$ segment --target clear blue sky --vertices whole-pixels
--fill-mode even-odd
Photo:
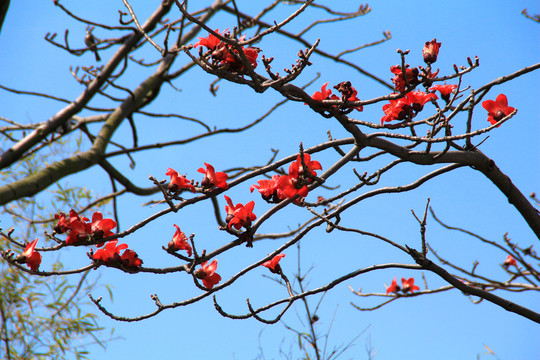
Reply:
[[[369,338],[378,360],[406,358],[447,360],[496,357],[485,355],[487,345],[502,360],[540,358],[538,325],[486,302],[476,306],[458,291],[397,301],[374,312],[359,312],[348,305],[351,301],[363,307],[376,306],[377,300],[354,297],[346,285],[368,292],[383,292],[393,277],[414,277],[423,289],[420,272],[388,270],[361,276],[335,288],[322,302],[317,328],[324,335],[334,316],[329,347],[346,344],[370,325],[370,328],[341,359],[368,359],[364,348]],[[400,62],[396,48],[412,50],[407,62],[420,66],[422,44],[434,38],[443,43],[437,64],[443,74],[453,73],[452,64],[466,65],[466,57],[479,56],[481,66],[463,80],[474,88],[540,60],[540,25],[519,14],[524,7],[532,13],[540,13],[539,1],[458,1],[447,2],[419,1],[410,2],[382,1],[372,2],[372,12],[364,17],[334,25],[322,25],[306,36],[310,40],[321,38],[320,48],[334,53],[380,39],[383,31],[390,31],[393,39],[381,45],[350,54],[345,57],[388,81],[392,76],[388,68]],[[209,300],[190,306],[167,311],[154,318],[138,323],[117,323],[101,315],[103,326],[114,326],[120,339],[108,344],[106,350],[91,346],[92,358],[107,359],[254,359],[262,346],[266,359],[280,358],[277,349],[295,347],[296,337],[281,325],[267,326],[253,320],[237,321],[221,318]],[[437,214],[449,224],[466,228],[499,242],[505,233],[522,246],[539,243],[515,210],[488,180],[472,169],[463,169],[439,178],[411,194],[389,195],[365,201],[344,217],[341,224],[379,233],[400,243],[419,247],[419,231],[410,209],[421,214],[428,196]],[[301,140],[307,148],[325,140],[329,128],[335,137],[347,136],[336,122],[320,117],[300,103],[289,103],[256,128],[241,135],[222,135],[188,146],[136,154],[137,167],[130,171],[128,158],[113,158],[114,165],[128,172],[134,183],[148,187],[148,174],[164,179],[167,166],[200,180],[196,170],[206,161],[221,169],[235,166],[263,164],[271,155],[270,148],[280,148],[279,159],[295,152]],[[68,27],[74,47],[83,47],[84,26],[74,22],[54,7],[52,1],[13,0],[0,37],[0,84],[13,88],[45,92],[73,99],[83,90],[70,76],[68,67],[94,65],[93,54],[72,58],[42,39],[47,32],[58,32],[60,39]],[[518,115],[491,133],[482,148],[525,194],[540,192],[540,118],[539,114],[540,76],[538,71],[492,89],[487,98],[493,99],[500,93],[507,94],[510,105],[518,109]],[[270,91],[261,95],[239,85],[222,82],[216,99],[206,92],[213,78],[197,68],[173,83],[182,92],[163,90],[151,111],[176,112],[201,119],[216,127],[241,126],[262,114],[281,97]],[[302,263],[305,271],[312,266],[310,288],[319,287],[334,277],[377,263],[412,261],[375,241],[332,232],[330,236],[321,230],[313,232],[302,244]],[[137,316],[155,310],[149,294],[158,294],[163,304],[183,300],[200,293],[184,274],[160,276],[144,274],[131,275],[104,268],[96,272],[102,284],[112,285],[115,301],[111,303],[104,288],[94,290],[93,295],[104,297],[103,305],[118,315]],[[150,267],[171,266],[177,263],[162,251],[174,232],[173,224],[177,224],[187,233],[195,233],[199,249],[216,249],[232,239],[218,230],[208,204],[200,204],[197,208],[161,218],[125,240]],[[430,219],[428,226],[428,241],[446,257],[467,268],[477,259],[488,275],[506,279],[500,266],[506,255],[459,234],[447,231]],[[285,291],[263,275],[270,275],[261,267],[216,296],[224,308],[234,314],[246,313],[245,297],[258,305],[287,296]],[[313,58],[313,63],[294,84],[304,85],[320,72],[322,77],[309,89],[316,92],[323,83],[350,80],[363,100],[389,93],[372,80],[325,59]],[[1,115],[22,122],[42,122],[64,106],[59,103],[0,92]],[[141,144],[179,139],[202,131],[190,123],[137,118]],[[281,241],[263,241],[250,250],[242,247],[219,257],[218,272],[226,279],[276,248]],[[63,1],[68,8],[87,18],[114,23],[123,1],[102,1],[83,3]],[[275,56],[274,70],[293,64],[299,47],[275,35],[259,45],[267,57]],[[140,206],[151,198],[121,199],[123,230],[159,209]],[[307,213],[293,209],[259,230],[269,232],[285,231],[308,218]],[[71,178],[70,182],[82,182],[104,194],[108,192],[108,179],[99,169]],[[384,185],[406,184],[429,170],[406,167],[385,179]],[[232,189],[229,194],[236,202],[256,201],[255,213],[259,215],[270,207],[249,193],[247,184]],[[502,294],[510,299],[539,311],[537,294]],[[380,122],[382,104],[374,105],[355,115],[362,120]],[[296,270],[296,251],[290,248],[281,264],[290,279]],[[82,266],[88,261],[84,249],[76,249],[66,261],[67,266]],[[141,20],[153,10],[156,2],[132,2]],[[230,16],[217,16],[211,21],[212,28],[231,28],[236,24]],[[139,83],[149,74],[134,65],[127,86]],[[113,140],[130,144],[129,126],[121,127]],[[485,127],[486,112],[478,106],[472,126]],[[283,320],[303,331],[293,308]],[[317,157],[325,169],[335,160],[334,154]],[[253,14],[253,1],[236,1],[241,9]],[[431,289],[443,284],[436,277],[426,274]],[[350,168],[339,177],[346,184],[352,182]],[[311,20],[310,16],[290,25],[296,30]],[[158,56],[150,51],[137,54],[149,60]],[[343,10],[351,10],[358,2],[343,2]],[[359,172],[375,170],[377,163],[364,169],[357,166]],[[314,306],[320,297],[309,299]],[[107,35],[96,30],[98,38]],[[104,51],[103,60],[112,54]],[[188,59],[180,58],[178,67]]]

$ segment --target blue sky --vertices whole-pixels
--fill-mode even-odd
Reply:
[[[347,343],[369,327],[342,359],[367,359],[365,345],[369,338],[379,360],[400,358],[433,359],[479,358],[536,359],[540,357],[538,325],[486,302],[476,305],[458,291],[396,301],[374,312],[359,312],[349,305],[350,301],[364,307],[377,305],[377,300],[354,297],[346,285],[368,292],[383,292],[393,277],[414,277],[423,289],[420,272],[390,269],[357,277],[333,289],[322,302],[317,329],[323,335],[335,316],[330,335],[330,347]],[[310,41],[321,38],[320,49],[334,53],[380,39],[384,30],[393,33],[391,41],[344,56],[387,81],[393,76],[388,69],[400,61],[396,48],[412,50],[407,62],[420,66],[422,44],[434,38],[443,43],[436,66],[444,73],[452,73],[453,64],[466,65],[466,57],[479,56],[481,66],[463,80],[474,88],[540,60],[540,25],[519,14],[524,7],[532,13],[540,12],[538,1],[496,1],[410,2],[380,1],[371,3],[372,11],[368,15],[339,24],[319,26],[305,37]],[[297,338],[279,323],[270,327],[253,320],[237,321],[221,318],[209,299],[191,306],[167,311],[152,319],[137,323],[119,323],[102,316],[103,326],[114,326],[120,339],[107,344],[107,348],[90,347],[92,358],[106,359],[129,358],[255,359],[262,345],[266,359],[280,359],[278,349],[294,347]],[[364,201],[343,217],[341,224],[379,233],[402,244],[419,247],[419,230],[410,210],[421,214],[428,196],[437,215],[449,224],[469,229],[491,240],[501,241],[505,233],[521,245],[536,244],[538,240],[504,197],[479,172],[464,168],[431,181],[413,193],[378,197]],[[167,166],[198,180],[196,169],[208,161],[219,170],[241,165],[260,165],[271,156],[270,148],[279,148],[279,159],[297,151],[300,140],[306,148],[326,140],[328,129],[336,137],[347,136],[337,123],[322,118],[300,103],[287,103],[265,122],[241,135],[224,135],[202,140],[194,144],[134,155],[137,165],[132,172],[126,157],[115,157],[112,162],[140,186],[149,186],[148,174],[164,179]],[[72,99],[83,90],[69,75],[69,67],[94,65],[93,55],[68,56],[42,39],[47,32],[58,32],[60,38],[67,27],[75,47],[83,47],[84,26],[66,17],[48,1],[21,0],[12,3],[0,37],[0,69],[0,84],[17,89],[47,92]],[[509,104],[520,111],[512,120],[490,133],[482,148],[526,195],[540,191],[540,156],[538,100],[540,96],[540,75],[537,71],[492,89],[487,98],[493,99],[502,92],[508,96]],[[233,127],[250,122],[282,98],[276,93],[256,94],[250,89],[221,81],[217,98],[207,93],[213,78],[197,68],[172,83],[183,91],[164,89],[149,111],[174,112],[202,119],[212,126]],[[311,267],[309,288],[321,286],[333,278],[372,264],[392,262],[412,262],[403,255],[372,240],[334,232],[329,235],[322,230],[314,232],[302,242],[302,263],[305,271]],[[163,303],[178,302],[200,293],[183,273],[163,276],[143,274],[131,275],[104,268],[96,272],[101,283],[113,286],[114,302],[109,300],[104,289],[96,289],[92,295],[104,297],[103,305],[118,315],[137,316],[155,310],[149,295],[157,293]],[[228,235],[218,231],[209,204],[198,204],[195,209],[163,217],[124,240],[153,268],[178,264],[161,250],[174,233],[173,224],[177,224],[187,233],[195,232],[198,248],[215,249],[231,240]],[[428,223],[428,241],[442,255],[467,268],[475,259],[488,275],[505,279],[500,266],[506,255],[453,231],[445,230],[431,219]],[[216,295],[225,309],[236,314],[246,313],[246,296],[257,306],[287,296],[284,289],[262,275],[269,275],[262,267]],[[313,58],[313,64],[294,83],[302,86],[320,73],[320,78],[309,88],[312,93],[328,80],[332,84],[349,79],[363,100],[386,94],[388,90],[372,80],[323,58]],[[43,121],[63,107],[61,103],[34,98],[0,92],[1,115],[22,122]],[[201,131],[200,127],[184,122],[150,119],[139,116],[137,120],[141,144],[183,138]],[[253,249],[239,248],[219,257],[218,271],[225,279],[274,250],[283,240],[258,242]],[[121,0],[82,4],[72,1],[61,2],[83,17],[115,23],[118,9],[124,10]],[[294,63],[299,46],[276,35],[259,44],[266,57],[275,56],[274,70]],[[159,210],[141,206],[152,198],[124,198],[120,200],[122,230]],[[288,209],[259,230],[269,232],[285,231],[309,217],[300,209]],[[404,166],[384,179],[383,187],[406,184],[432,169]],[[68,179],[103,193],[110,191],[107,177],[98,169]],[[255,213],[259,215],[269,208],[243,184],[228,192],[235,202],[256,201]],[[501,294],[509,299],[538,310],[538,294]],[[380,122],[382,103],[353,115],[362,120]],[[285,273],[291,278],[297,267],[295,249],[289,248],[282,263]],[[65,261],[67,266],[80,267],[88,262],[84,249],[75,249]],[[134,65],[123,85],[134,85],[143,80],[150,72]],[[229,16],[216,16],[209,26],[221,29],[234,27],[235,21]],[[329,185],[353,184],[351,167],[342,171]],[[134,0],[133,5],[141,20],[157,5]],[[118,130],[113,140],[129,144],[131,135],[128,125]],[[474,128],[485,127],[487,114],[478,106],[473,123]],[[286,323],[304,331],[293,308],[284,318]],[[317,158],[326,169],[337,157],[329,152]],[[256,7],[251,1],[238,1],[240,9],[253,14]],[[313,19],[308,16],[290,24],[293,32]],[[430,289],[444,284],[437,277],[426,274]],[[148,49],[136,55],[153,60],[158,55]],[[359,6],[356,2],[342,1],[344,11]],[[380,163],[368,164],[358,172],[375,170]],[[266,21],[283,19],[285,11]],[[95,105],[111,105],[106,100],[98,99]],[[314,307],[320,297],[312,297],[309,301]],[[498,356],[486,355],[486,346]],[[328,194],[322,190],[310,198]],[[104,50],[103,60],[113,53]],[[188,60],[180,57],[177,67]],[[295,309],[303,315],[300,302]],[[97,31],[98,38],[108,36]]]

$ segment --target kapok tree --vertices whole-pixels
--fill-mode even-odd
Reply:
[[[114,26],[75,15],[56,0],[55,6],[88,27],[83,48],[71,45],[67,29],[62,42],[49,33],[45,40],[75,56],[92,51],[99,62],[105,49],[112,55],[101,65],[72,69],[72,75],[85,90],[48,120],[28,126],[15,122],[1,131],[9,145],[0,156],[0,168],[8,169],[36,154],[47,153],[51,146],[84,137],[76,154],[53,158],[30,173],[7,180],[0,187],[0,202],[5,206],[20,199],[36,197],[63,179],[98,167],[108,175],[113,192],[89,202],[87,207],[54,209],[55,216],[46,220],[49,230],[37,238],[19,242],[18,227],[0,233],[8,242],[2,252],[3,259],[18,270],[38,276],[51,277],[85,273],[91,269],[160,275],[176,273],[193,281],[193,295],[164,304],[157,294],[151,294],[156,310],[130,317],[111,312],[99,296],[90,299],[101,312],[118,321],[138,321],[212,297],[216,311],[232,320],[254,318],[266,324],[277,323],[296,301],[332,290],[337,285],[385,269],[421,270],[446,281],[445,287],[420,289],[418,278],[389,279],[386,290],[352,291],[359,296],[380,296],[386,299],[374,308],[355,304],[360,309],[374,309],[404,297],[419,296],[454,289],[540,323],[540,314],[494,293],[498,291],[539,291],[538,257],[530,244],[520,245],[506,238],[502,244],[474,236],[485,244],[499,249],[508,279],[500,279],[459,266],[430,246],[426,233],[429,199],[422,214],[414,214],[420,228],[418,241],[411,243],[340,223],[343,215],[374,196],[412,191],[442,175],[462,168],[481,173],[514,207],[536,236],[540,239],[540,217],[537,209],[481,149],[480,135],[499,129],[519,112],[512,100],[496,87],[540,68],[537,63],[475,88],[467,85],[467,76],[479,66],[479,58],[467,58],[449,74],[435,68],[442,43],[428,38],[423,49],[400,51],[389,68],[390,84],[340,57],[321,50],[319,40],[309,44],[303,37],[317,22],[294,34],[286,28],[311,10],[324,10],[334,20],[361,16],[369,11],[367,5],[347,14],[310,1],[292,1],[296,9],[280,21],[272,23],[262,20],[284,4],[277,1],[254,16],[242,12],[234,1],[218,1],[198,10],[186,1],[163,1],[143,24],[128,2],[124,1],[127,10]],[[329,130],[328,140],[312,146],[304,146],[308,139],[298,139],[298,151],[278,158],[278,151],[255,167],[237,156],[229,169],[205,159],[206,154],[194,152],[198,166],[187,168],[177,161],[149,177],[151,184],[145,188],[110,161],[121,154],[131,159],[138,151],[150,152],[177,145],[191,146],[197,141],[224,133],[242,133],[267,119],[275,109],[286,102],[311,110],[348,135],[335,138]],[[275,92],[283,99],[262,116],[238,128],[214,128],[203,121],[177,113],[169,115],[148,110],[160,97],[163,89],[190,71],[211,73],[215,80],[209,89],[215,96],[218,82],[228,82],[241,89],[252,89],[259,97]],[[287,250],[308,239],[320,227],[333,237],[342,232],[371,238],[407,255],[410,263],[383,263],[356,269],[315,288],[295,288],[282,267]],[[248,299],[245,313],[233,314],[219,304],[219,293],[250,273],[261,271],[262,265],[286,285],[282,299],[255,306]],[[299,79],[318,58],[328,58],[345,64],[389,89],[385,95],[369,98],[369,92],[356,87],[353,78],[335,84],[319,78],[303,84]],[[193,122],[205,130],[178,140],[141,144],[145,135],[137,131],[137,118],[180,118]],[[129,211],[117,205],[117,200],[127,195],[150,196],[153,214],[145,219],[132,219],[126,230],[118,231],[117,222],[96,209],[103,202],[113,200],[113,213]],[[152,227],[158,219],[170,221],[171,237],[157,246],[176,262],[168,268],[147,258],[135,241],[141,229]],[[214,217],[220,231],[219,240],[210,246],[197,238],[197,228],[177,222],[174,213],[198,212],[206,219]],[[279,55],[263,45],[266,39],[279,35],[299,43],[296,61],[281,74],[271,67]],[[76,259],[82,266],[59,270],[43,268],[42,259],[76,247],[86,248],[86,255]],[[405,164],[431,169],[413,181],[396,186],[379,186],[387,176]],[[227,253],[240,251],[257,253],[257,261],[237,260],[234,273],[225,274],[219,270]],[[285,232],[273,231],[273,219],[289,212],[302,216],[301,224]],[[125,86],[122,81],[136,65],[151,73],[134,87]],[[216,13],[230,13],[235,20],[221,30],[206,25]],[[132,132],[132,143],[115,140],[115,132],[127,122]],[[380,116],[365,121],[355,118],[368,107],[380,109]],[[271,253],[258,251],[257,242],[270,238],[277,240]],[[147,46],[155,60],[151,63],[137,57],[136,51]],[[101,97],[115,106],[90,106],[90,102]],[[413,63],[408,57],[422,53],[423,64]],[[352,166],[374,167],[375,171],[357,172]],[[212,212],[201,212],[199,204],[211,203]],[[242,191],[250,201],[238,202],[237,196]],[[317,92],[305,90],[311,84],[316,82]],[[354,185],[344,180],[354,174]],[[277,307],[277,315],[265,315]],[[170,131],[166,126],[155,131]],[[476,125],[481,118],[484,126]]]

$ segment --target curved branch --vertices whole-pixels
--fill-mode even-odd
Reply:
[[[452,285],[465,293],[477,296],[503,308],[508,311],[513,312],[537,323],[540,323],[540,314],[510,301],[493,294],[491,292],[485,291],[475,287],[467,285],[454,277],[445,270],[428,259],[423,257],[420,253],[413,249],[410,249],[410,254],[414,259],[422,268],[433,272]]]
[[[118,65],[141,39],[142,35],[137,31],[130,35],[116,53],[103,68],[98,76],[93,79],[85,90],[79,97],[56,114],[37,129],[6,151],[0,154],[0,169],[6,168],[15,162],[26,152],[68,120],[86,106],[86,105],[102,87]],[[169,11],[173,2],[162,2],[156,11],[151,15],[143,26],[147,32],[153,29],[158,23]],[[30,195],[21,195],[24,196],[32,196]]]

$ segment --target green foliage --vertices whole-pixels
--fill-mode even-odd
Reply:
[[[96,284],[96,278],[89,280],[89,272],[82,273],[79,279],[60,276],[46,277],[30,276],[2,261],[0,265],[0,308],[1,322],[0,359],[87,359],[89,354],[84,347],[96,343],[102,345],[112,339],[112,332],[108,333],[97,323],[98,317],[87,310],[92,309],[87,295]],[[47,231],[51,232],[55,212],[60,209],[79,209],[92,205],[91,200],[97,198],[96,194],[92,193],[84,187],[72,186],[64,182],[37,197],[20,199],[2,207],[0,211],[2,227],[11,226],[15,229],[12,237],[23,245],[37,237],[44,238],[42,234]],[[0,175],[0,183],[6,183],[37,172],[54,160],[73,150],[63,142],[45,145],[37,152],[30,154]],[[5,249],[11,248],[16,254],[23,251],[0,236],[0,248]],[[62,269],[62,264],[58,261],[50,266],[57,271]],[[39,244],[43,245],[47,242],[42,240]]]
[[[2,357],[6,359],[66,359],[75,357],[79,359],[87,358],[84,346],[93,343],[103,344],[102,328],[98,324],[96,315],[83,311],[90,301],[85,301],[87,292],[95,285],[87,280],[88,272],[84,273],[76,284],[70,284],[64,277],[54,277],[40,278],[33,276],[28,276],[14,268],[3,264],[0,268],[0,310],[2,321],[2,342],[0,346],[2,350]]]

